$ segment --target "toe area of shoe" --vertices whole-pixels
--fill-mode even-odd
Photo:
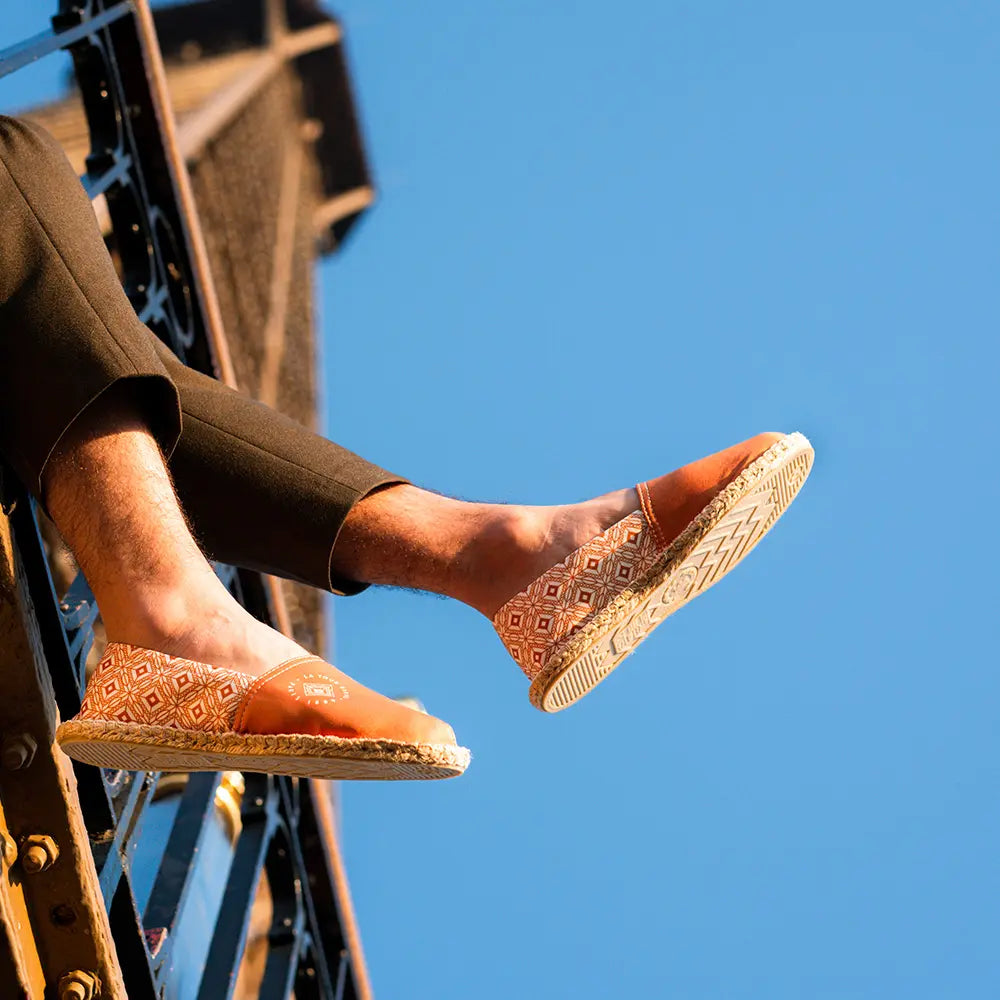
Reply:
[[[402,739],[412,743],[457,746],[457,739],[453,729],[449,724],[433,716],[412,710],[407,709],[408,717],[399,721],[398,731]]]
[[[665,475],[639,485],[640,496],[644,501],[644,514],[654,523],[658,541],[664,545],[677,536],[708,502],[771,447],[786,436],[779,432],[764,432],[703,458],[687,464]]]
[[[775,444],[787,436],[784,432],[762,432],[744,442],[748,454],[754,458],[758,457]]]

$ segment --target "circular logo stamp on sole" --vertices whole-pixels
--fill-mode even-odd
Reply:
[[[668,583],[662,593],[660,600],[661,606],[668,608],[686,598],[691,590],[697,576],[697,569],[691,565],[681,569]]]

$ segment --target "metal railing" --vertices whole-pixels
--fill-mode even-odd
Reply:
[[[134,1000],[223,1000],[234,995],[241,976],[249,976],[263,1000],[355,998],[367,992],[343,925],[338,887],[328,848],[333,831],[328,789],[321,784],[263,775],[195,774],[186,779],[73,765],[77,787],[55,796],[60,764],[57,753],[30,782],[18,776],[19,766],[0,781],[0,821],[5,821],[24,867],[31,829],[64,830],[68,840],[81,821],[91,856],[59,880],[54,867],[50,883],[17,875],[13,853],[6,859],[11,887],[22,890],[31,928],[8,926],[7,933],[30,934],[46,998],[124,997]],[[83,183],[92,198],[106,198],[124,287],[139,317],[187,363],[216,377],[225,371],[224,349],[212,322],[213,294],[199,247],[199,234],[156,77],[162,73],[147,0],[63,0],[50,30],[0,50],[0,78],[56,51],[69,50],[86,112],[92,144]],[[42,727],[53,698],[63,719],[79,710],[99,614],[92,593],[80,574],[60,597],[53,581],[35,504],[7,470],[0,481],[18,575],[23,572],[26,646],[36,646],[41,669],[37,712],[25,694],[18,725]],[[275,589],[258,574],[219,566],[219,575],[253,615],[276,622]],[[0,959],[0,995],[28,995],[24,982],[8,994]],[[89,918],[85,898],[90,892],[105,912]],[[251,937],[259,954],[256,973],[246,958]],[[102,928],[109,929],[115,948],[101,953]],[[262,912],[267,924],[257,937],[250,923]],[[30,979],[33,960],[24,959],[22,979]]]

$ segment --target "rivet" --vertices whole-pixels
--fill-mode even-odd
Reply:
[[[58,860],[59,854],[58,846],[52,837],[41,835],[29,835],[22,844],[20,854],[21,865],[27,874],[37,874],[49,868]]]

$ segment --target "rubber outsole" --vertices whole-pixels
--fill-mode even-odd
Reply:
[[[56,736],[62,750],[75,760],[101,767],[134,771],[216,771],[235,770],[337,780],[363,779],[368,780],[439,779],[462,775],[470,761],[469,750],[458,746],[411,744],[396,741],[300,735],[246,735],[234,733],[202,733],[163,727],[95,720],[70,720],[59,727]]]
[[[718,494],[676,539],[645,577],[611,603],[533,679],[529,694],[533,705],[545,712],[557,712],[573,704],[604,680],[661,622],[726,576],[758,543],[794,499],[809,474],[815,453],[805,436],[796,432],[779,440]]]

